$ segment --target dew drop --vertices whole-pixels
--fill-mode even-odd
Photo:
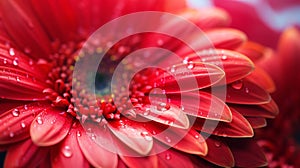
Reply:
[[[171,143],[171,139],[167,136],[165,138],[166,142]]]
[[[77,136],[80,137],[81,136],[81,132],[79,131],[77,131]]]
[[[145,132],[141,132],[141,136],[142,136],[146,139],[144,140],[151,141],[152,139],[152,138],[149,134],[148,132],[144,131]]]
[[[179,108],[183,111],[185,110],[185,107],[183,105]]]
[[[38,115],[36,122],[40,125],[44,124],[43,123],[43,121],[41,117],[39,116]]]
[[[91,135],[91,139],[94,140],[96,140],[96,138],[95,134],[92,133]]]
[[[31,58],[28,63],[29,65],[33,65],[33,60]]]
[[[13,64],[14,66],[18,66],[19,65],[19,61],[18,58],[16,58],[13,60]]]
[[[183,64],[188,64],[189,60],[188,56],[187,58],[186,56],[183,61]]]
[[[12,112],[12,114],[14,117],[18,117],[20,115],[20,111],[18,109],[14,109]]]
[[[65,146],[64,148],[63,146],[62,153],[65,157],[70,158],[73,154],[71,149],[70,146]]]
[[[164,44],[164,41],[160,39],[157,41],[157,43],[160,47],[161,46]]]
[[[217,141],[214,143],[216,147],[220,147],[221,145],[222,144],[218,141]]]
[[[245,92],[248,93],[249,93],[249,89],[247,88],[245,88]]]
[[[189,69],[193,69],[195,66],[195,65],[191,60],[188,64],[187,68]]]
[[[239,81],[236,81],[231,84],[231,87],[237,90],[238,90],[242,89],[243,85],[243,83],[240,79]]]
[[[196,134],[194,137],[197,139],[199,139],[199,135]]]
[[[171,160],[171,154],[167,153],[165,156],[166,161],[167,160]]]
[[[20,126],[21,124],[21,128],[25,128],[26,126],[27,125],[23,122],[21,122]]]
[[[10,48],[9,51],[9,55],[11,56],[15,56],[15,52],[13,48]]]
[[[166,107],[166,103],[163,103],[163,102],[159,104],[161,107]]]
[[[28,106],[26,105],[24,105],[24,110],[28,110]]]
[[[7,59],[4,59],[3,62],[5,64],[7,64]]]
[[[30,49],[26,47],[24,50],[25,53],[28,54],[32,51]]]
[[[17,75],[16,80],[18,82],[20,82],[21,81],[19,77]]]

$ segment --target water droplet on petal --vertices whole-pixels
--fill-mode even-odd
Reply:
[[[28,110],[28,106],[26,105],[24,105],[24,110]]]
[[[145,132],[141,132],[141,135],[146,139],[144,140],[151,141],[152,139],[152,138],[149,134],[148,132],[144,131]]]
[[[161,46],[164,44],[164,41],[160,39],[157,41],[157,43],[160,47]]]
[[[218,141],[214,141],[216,142],[214,143],[216,147],[220,147],[221,145],[222,144]]]
[[[193,69],[195,66],[195,65],[191,60],[188,64],[187,68],[189,69]]]
[[[31,58],[28,63],[30,64],[28,65],[33,65],[33,60]]]
[[[25,48],[24,51],[27,55],[28,54],[32,51],[28,48]]]
[[[10,132],[9,135],[12,139],[14,137],[14,133],[12,132]]]
[[[183,112],[185,109],[183,105],[180,107]]]
[[[166,142],[171,143],[172,140],[167,136],[165,138]]]
[[[221,58],[222,60],[226,60],[227,58],[226,54],[225,56],[224,54]]]
[[[65,157],[70,158],[73,154],[72,150],[71,150],[70,146],[65,146],[64,148],[63,146],[62,153]]]
[[[249,88],[245,88],[245,92],[248,93],[249,93]]]
[[[188,64],[189,60],[188,56],[187,58],[186,56],[183,61],[183,64]]]
[[[14,117],[18,117],[20,115],[20,111],[18,109],[14,109],[12,112],[12,114]]]
[[[81,136],[81,132],[79,131],[77,131],[77,136],[80,137]]]
[[[5,64],[7,64],[7,59],[4,59],[3,62]]]
[[[14,66],[18,66],[19,65],[19,61],[18,58],[16,58],[13,60],[13,64]]]
[[[13,48],[10,48],[9,51],[9,55],[11,56],[15,56],[15,52]]]
[[[199,135],[196,134],[194,137],[197,139],[199,139]]]
[[[242,89],[243,85],[243,83],[240,79],[239,81],[236,81],[231,84],[231,87],[237,90],[238,90]]]
[[[36,122],[40,125],[44,124],[43,123],[43,121],[41,117],[39,116],[38,115]]]
[[[165,156],[166,161],[167,160],[170,160],[171,158],[171,154],[169,153],[168,152]]]
[[[18,82],[20,82],[21,81],[19,77],[17,75],[16,80]]]
[[[21,124],[21,128],[25,128],[26,126],[27,125],[23,122],[21,122],[20,126]]]
[[[91,135],[91,139],[94,140],[96,140],[96,138],[95,134],[92,133]]]
[[[173,65],[170,70],[173,74],[176,70],[176,67],[177,66]]]

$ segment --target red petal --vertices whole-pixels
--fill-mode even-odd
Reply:
[[[145,168],[149,168],[158,167],[158,160],[156,155],[147,156],[141,157],[132,157],[124,156],[120,155],[120,157],[127,166],[131,168],[138,168],[142,167]]]
[[[253,129],[254,127],[254,129],[261,128],[267,126],[267,122],[265,118],[251,117],[246,117],[246,118],[251,125]]]
[[[226,143],[216,137],[215,137],[209,136],[211,137],[205,138],[208,146],[208,154],[205,156],[201,156],[201,157],[210,162],[219,166],[224,167],[233,167],[234,165],[234,158],[230,149]]]
[[[194,129],[207,133],[219,136],[228,137],[251,137],[254,135],[253,130],[249,122],[239,113],[233,109],[231,107],[232,117],[232,121],[229,123],[223,122],[219,122],[207,120],[202,120],[204,119],[197,118],[193,126]]]
[[[118,161],[118,157],[116,153],[116,148],[112,142],[111,132],[106,128],[90,123],[92,124],[85,123],[84,126],[88,130],[84,130],[80,127],[78,128],[77,133],[77,137],[79,145],[82,151],[86,158],[93,166],[98,167],[117,167]],[[104,156],[110,159],[104,159],[103,156]],[[91,131],[92,132],[87,132],[87,131]],[[90,135],[88,134],[91,133]]]
[[[5,27],[10,36],[14,39],[16,43],[22,50],[29,49],[32,57],[38,58],[45,57],[47,60],[50,52],[50,40],[37,19],[36,20],[35,15],[30,8],[30,6],[26,3],[14,1],[4,0],[6,1],[1,1],[0,5],[2,13],[2,18],[5,24]]]
[[[63,141],[51,151],[51,163],[52,167],[90,167],[88,162],[85,158],[81,150],[76,137],[77,137],[77,130],[75,129],[71,129],[69,133]]]
[[[147,130],[135,122],[131,121],[127,119],[120,119],[122,120],[114,121],[110,122],[108,126],[113,133],[116,137],[130,148],[138,153],[142,155],[148,155],[151,150],[153,145],[153,141],[152,137],[147,131]]]
[[[207,37],[212,43],[215,48],[230,49],[234,49],[238,47],[246,41],[247,39],[246,35],[242,32],[238,30],[234,29],[227,28],[223,28],[221,29],[217,29],[211,30],[206,32]]]
[[[47,155],[48,155],[49,149],[45,148],[41,148],[36,146],[29,138],[28,140],[21,142],[9,148],[8,152],[7,152],[5,160],[4,167],[35,167],[40,164]]]
[[[271,101],[271,97],[264,89],[260,87],[255,83],[246,79],[242,79],[244,80],[241,80],[234,82],[227,87],[227,92],[226,101],[227,103],[242,104],[265,104],[270,102]]]
[[[190,61],[200,61],[204,62],[218,66],[225,72],[226,76],[226,83],[230,83],[237,80],[241,79],[247,76],[253,71],[255,66],[251,60],[244,55],[240,54],[240,53],[228,50],[223,50],[216,49],[212,50],[206,50],[199,52],[197,52],[197,55],[192,55],[188,56]]]
[[[276,90],[275,85],[272,79],[267,73],[267,72],[262,69],[258,67],[256,67],[254,71],[248,76],[246,78],[250,81],[257,84],[258,85],[263,88],[270,93],[274,92]]]
[[[154,138],[155,138],[167,145],[183,152],[193,154],[203,155],[203,156],[207,154],[207,145],[201,134],[200,134],[196,131],[193,129],[189,130],[184,130],[176,128],[168,127],[160,125],[155,125],[154,121],[149,123],[145,124],[145,127],[148,131],[152,133]]]
[[[35,115],[41,112],[45,108],[49,107],[47,104],[33,103],[32,104],[22,105],[8,111],[0,115],[1,124],[0,129],[1,134],[0,135],[0,144],[2,144],[13,143],[24,139],[29,137],[30,136],[29,131],[30,125],[33,120]]]
[[[157,87],[162,89],[163,90],[167,93],[173,93],[185,91],[196,90],[203,88],[205,88],[213,85],[220,81],[224,76],[224,72],[221,69],[214,65],[201,63],[199,62],[186,62],[188,63],[178,64],[168,68],[172,74],[168,73],[164,73],[158,76],[154,76],[152,80],[154,87]]]
[[[23,101],[19,101],[11,100],[0,99],[0,107],[1,107],[0,111],[0,115],[4,112],[5,112],[12,109],[22,105],[29,104],[30,102]]]
[[[271,102],[266,104],[258,105],[235,105],[231,104],[230,107],[232,107],[238,111],[240,113],[245,116],[250,117],[257,117],[274,118],[279,112],[279,110],[276,104],[272,99]]]
[[[272,52],[271,50],[257,43],[253,42],[247,41],[242,46],[237,49],[237,51],[245,55],[251,59],[252,61],[256,62],[265,57],[269,57],[266,55],[270,55]]]
[[[65,138],[69,131],[72,124],[72,122],[73,118],[66,113],[58,110],[59,109],[55,109],[51,108],[52,109],[44,109],[42,113],[38,114],[32,123],[30,129],[30,134],[32,139],[34,143],[40,146],[47,146],[56,144]]]
[[[195,166],[187,156],[189,154],[182,153],[173,149],[158,142],[156,142],[154,146],[154,150],[157,152],[158,160],[159,167],[172,168],[182,167],[187,168],[192,168]]]
[[[209,93],[200,91],[201,92],[191,92],[181,93],[181,95],[177,94],[170,94],[166,96],[170,99],[170,103],[182,108],[180,109],[185,113],[189,115],[207,119],[220,121],[229,122],[232,120],[232,116],[231,112],[229,108],[223,101]]]
[[[171,105],[170,105],[169,109],[161,110],[158,109],[153,107],[154,106],[147,106],[143,107],[140,109],[134,109],[137,114],[139,114],[145,118],[153,121],[174,127],[185,129],[189,127],[189,121],[185,113],[179,108],[175,106]],[[154,104],[158,104],[160,103],[156,103],[154,99],[152,102]]]
[[[263,152],[261,148],[252,140],[248,140],[244,139],[242,140],[237,140],[231,139],[233,140],[229,141],[229,145],[235,160],[235,166],[240,167],[260,167],[267,166],[267,161]]]
[[[33,76],[24,71],[11,68],[7,67],[4,67],[0,66],[0,81],[1,79],[0,88],[0,95],[7,99],[22,100],[44,100],[46,96],[42,94],[42,90],[46,87],[45,82],[42,82],[37,79]]]
[[[202,29],[209,29],[219,27],[223,27],[228,25],[230,20],[229,16],[226,12],[221,9],[215,8],[207,8],[209,9],[200,10],[190,9],[186,9],[181,13],[179,13],[181,16],[196,24],[196,25]]]

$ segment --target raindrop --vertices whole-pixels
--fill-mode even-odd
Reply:
[[[194,137],[197,139],[199,139],[199,135],[196,134]]]
[[[189,58],[187,57],[185,57],[183,61],[183,64],[188,64],[188,62]]]
[[[159,104],[161,107],[166,107],[166,103],[163,103],[163,102]]]
[[[171,143],[171,139],[167,136],[165,138],[166,142]]]
[[[248,93],[249,93],[249,89],[247,88],[245,88],[245,92]]]
[[[10,48],[9,51],[9,55],[11,56],[15,56],[15,52],[13,48]]]
[[[63,146],[62,153],[65,157],[70,158],[73,154],[71,149],[70,146],[65,146],[64,148]]]
[[[28,63],[30,64],[28,65],[33,65],[33,60],[31,58]]]
[[[149,134],[148,132],[144,131],[145,132],[141,132],[141,135],[146,139],[144,140],[151,141],[152,139],[152,138]]]
[[[80,137],[81,136],[81,132],[79,131],[77,131],[77,136]]]
[[[24,110],[28,110],[28,106],[26,105],[24,105]]]
[[[36,121],[39,125],[43,124],[43,121],[41,117],[39,116],[38,116]]]
[[[165,156],[166,161],[167,160],[170,160],[171,158],[171,154],[167,153]]]
[[[91,139],[94,140],[96,140],[96,137],[94,133],[91,134]]]
[[[28,54],[32,51],[28,48],[25,48],[24,51],[27,55]]]
[[[145,116],[149,115],[150,111],[150,108],[146,108],[143,114]]]
[[[239,81],[236,81],[231,84],[231,87],[237,90],[238,90],[242,89],[243,85],[243,83],[240,79]]]
[[[7,64],[7,59],[4,59],[3,62],[5,64]]]
[[[21,122],[20,126],[21,124],[21,128],[25,128],[26,126],[27,125],[23,122]]]
[[[52,124],[53,124],[57,121],[55,119],[50,122]]]
[[[191,60],[188,64],[187,68],[189,69],[193,69],[195,66],[193,62]]]
[[[20,111],[18,109],[14,109],[12,112],[12,114],[14,117],[18,117],[20,115]]]
[[[13,60],[13,64],[14,66],[18,66],[19,65],[19,61],[18,58],[16,58]]]
[[[185,109],[183,105],[180,106],[182,107],[180,107],[183,112]]]
[[[220,147],[221,145],[222,144],[218,141],[214,141],[216,142],[214,143],[216,147]]]

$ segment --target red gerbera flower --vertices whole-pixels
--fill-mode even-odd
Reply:
[[[0,51],[0,83],[1,109],[0,113],[1,131],[0,138],[1,150],[7,150],[5,166],[9,167],[36,166],[64,166],[87,167],[91,165],[97,167],[159,167],[199,167],[215,165],[229,167],[235,166],[254,167],[266,165],[266,160],[260,149],[252,139],[253,129],[265,126],[265,118],[273,118],[278,112],[276,105],[268,93],[274,90],[274,86],[269,76],[261,69],[257,68],[249,58],[254,59],[267,53],[257,49],[256,44],[249,42],[244,34],[237,30],[226,28],[229,18],[224,11],[217,9],[208,9],[201,11],[186,9],[177,13],[204,30],[206,36],[217,50],[211,50],[211,46],[198,39],[191,33],[190,38],[199,43],[195,52],[181,42],[161,34],[143,33],[128,37],[110,46],[103,36],[100,41],[83,47],[83,52],[79,52],[83,43],[93,31],[113,19],[128,13],[151,10],[163,10],[166,6],[173,11],[177,6],[171,4],[151,1],[140,4],[134,1],[85,1],[80,3],[68,1],[2,1],[0,3],[1,12]],[[170,73],[159,68],[146,68],[136,73],[130,82],[128,96],[121,83],[128,78],[126,74],[115,79],[121,84],[121,88],[108,88],[112,73],[128,54],[146,47],[161,47],[174,52],[183,59],[179,62],[168,59],[159,62],[168,68]],[[96,92],[96,100],[83,82],[89,79],[89,74],[73,76],[74,64],[78,61],[94,59],[94,55],[101,54],[108,47],[109,49],[98,69],[95,82]],[[162,28],[179,30],[179,34],[187,30],[171,20]],[[223,90],[227,88],[224,102],[221,95],[215,94],[212,90]],[[136,62],[129,62],[126,67],[129,73]],[[146,57],[148,61],[153,61],[156,56]],[[115,90],[117,94],[109,93],[110,89]],[[196,86],[191,84],[194,78]],[[187,68],[190,73],[185,73]]]

